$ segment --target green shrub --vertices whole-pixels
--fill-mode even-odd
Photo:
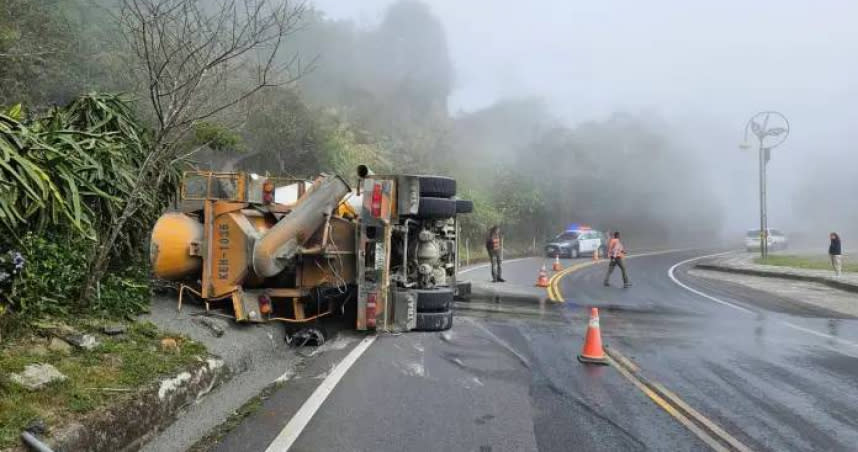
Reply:
[[[86,240],[71,240],[58,234],[54,236],[39,235],[28,233],[20,240],[20,251],[26,262],[22,272],[13,282],[11,291],[6,302],[13,313],[30,317],[39,317],[45,315],[63,315],[68,314],[86,274],[81,270],[86,268],[92,243]]]
[[[20,320],[35,319],[46,316],[63,316],[75,313],[76,306],[75,301],[80,292],[86,274],[84,270],[94,249],[92,241],[78,239],[72,240],[62,234],[40,234],[26,233],[20,240],[20,252],[25,260],[23,271],[15,277],[8,292],[2,294],[2,305]],[[111,269],[101,282],[95,296],[87,309],[87,314],[98,314],[115,317],[139,313],[145,310],[149,302],[148,268],[145,263],[129,262],[127,267]]]
[[[134,315],[147,311],[152,291],[149,284],[149,266],[144,260],[139,262],[132,262],[125,268],[114,269],[106,274],[100,285],[96,300],[95,299],[89,308],[109,316],[123,316]]]

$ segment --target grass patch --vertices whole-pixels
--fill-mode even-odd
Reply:
[[[94,323],[71,325],[79,331],[94,334],[102,344],[90,352],[75,350],[67,355],[36,346],[47,342],[43,337],[20,338],[13,342],[0,346],[0,449],[18,444],[20,432],[35,418],[42,418],[50,428],[55,428],[95,409],[131,396],[136,389],[164,375],[169,375],[207,355],[202,345],[186,338],[169,335],[159,331],[152,323],[132,323],[124,335],[111,337],[97,334],[98,325]],[[29,391],[8,380],[8,373],[22,372],[27,364],[50,363],[69,378],[65,381],[37,391]],[[177,338],[179,350],[165,351],[160,350],[160,340],[166,337]]]
[[[829,255],[813,255],[807,256],[785,255],[769,255],[768,259],[764,260],[760,257],[755,258],[754,262],[758,264],[818,270],[833,270]],[[844,256],[843,269],[844,272],[858,272],[858,262],[849,262]]]

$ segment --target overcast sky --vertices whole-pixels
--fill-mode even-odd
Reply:
[[[735,160],[744,125],[751,113],[769,108],[788,115],[793,131],[787,143],[777,151],[771,165],[772,202],[784,213],[789,206],[793,179],[800,176],[809,159],[840,158],[834,165],[850,164],[858,172],[853,150],[858,144],[858,131],[854,131],[858,94],[858,2],[847,0],[713,1],[621,0],[425,0],[444,24],[456,74],[455,90],[450,103],[453,112],[483,107],[502,97],[535,95],[546,98],[554,111],[570,123],[603,118],[615,111],[654,112],[687,130],[701,129],[702,145]],[[377,24],[390,0],[315,0],[315,4],[333,18],[349,18],[368,27]],[[755,200],[753,177],[739,188]],[[755,173],[754,156],[749,154],[747,160],[748,178]]]

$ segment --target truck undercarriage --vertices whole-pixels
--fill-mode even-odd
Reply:
[[[394,331],[449,329],[452,324],[452,304],[457,285],[458,215],[471,212],[472,203],[455,198],[456,186],[454,179],[436,176],[375,175],[363,165],[358,170],[359,184],[353,191],[341,177],[323,174],[313,181],[260,176],[244,173],[186,172],[178,210],[164,214],[153,227],[150,255],[155,276],[178,285],[180,305],[188,294],[202,300],[207,306],[223,306],[238,322],[267,322],[304,323],[337,314],[353,320],[356,329]]]

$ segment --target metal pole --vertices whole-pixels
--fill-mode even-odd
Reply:
[[[759,141],[759,165],[760,201],[760,253],[763,260],[768,258],[767,198],[766,169],[771,149],[783,143],[788,136],[790,129],[789,122],[783,114],[775,111],[763,111],[751,117],[745,127],[745,140],[742,149],[747,149],[748,133],[750,129]],[[769,129],[768,124],[772,115],[783,120],[784,127],[777,127]],[[773,137],[780,140],[767,146],[765,141],[766,137]],[[756,118],[762,118],[762,126],[756,122]]]
[[[46,444],[41,441],[34,435],[27,431],[23,431],[21,434],[21,439],[33,450],[40,452],[53,452],[53,450]]]
[[[469,267],[470,259],[470,251],[469,238],[465,238],[465,265]]]
[[[760,199],[761,221],[761,256],[764,261],[767,260],[768,254],[767,240],[768,236],[767,223],[766,176],[766,150],[764,144],[765,137],[768,130],[768,125],[770,114],[766,112],[762,127],[762,134],[758,136],[760,144]]]
[[[767,212],[766,173],[766,166],[765,155],[766,151],[761,142],[760,149],[760,229],[760,244],[761,256],[764,261],[768,256],[767,237],[768,239],[767,222]]]

